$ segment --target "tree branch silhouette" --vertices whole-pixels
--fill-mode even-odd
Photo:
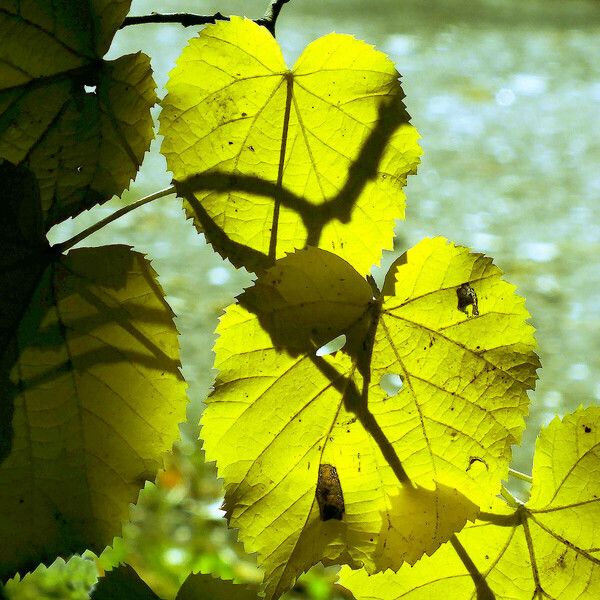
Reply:
[[[120,29],[130,26],[144,24],[179,24],[185,27],[201,25],[212,24],[218,21],[228,21],[229,17],[217,12],[212,15],[203,15],[192,13],[160,13],[154,12],[148,15],[130,16],[125,18],[119,28]],[[273,0],[269,5],[263,17],[255,20],[256,24],[263,26],[275,37],[275,26],[280,13],[284,5],[291,0]]]
[[[122,29],[128,26],[144,24],[156,24],[160,23],[167,24],[179,24],[185,27],[200,25],[211,24],[221,20],[229,20],[229,16],[225,16],[218,12],[212,15],[202,15],[191,13],[157,13],[155,12],[148,15],[131,16],[126,17],[120,27]]]

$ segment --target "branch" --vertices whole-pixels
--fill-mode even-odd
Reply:
[[[291,0],[272,0],[263,18],[254,21],[258,24],[264,26],[275,38],[275,28],[276,22],[284,4],[288,3]]]
[[[158,13],[154,12],[148,15],[126,17],[122,23],[120,29],[133,25],[157,23],[174,23],[179,24],[185,27],[199,25],[211,24],[221,20],[229,20],[229,16],[225,16],[218,12],[213,15],[202,15],[190,13]],[[265,27],[274,37],[276,22],[284,4],[288,3],[291,0],[272,0],[265,14],[262,18],[255,20],[256,23]]]
[[[120,27],[120,29],[132,25],[156,23],[175,23],[183,25],[184,27],[214,23],[219,20],[229,20],[229,17],[225,16],[218,12],[213,15],[203,15],[188,13],[157,13],[155,12],[149,15],[135,16],[126,17]]]
[[[501,495],[510,507],[514,508],[518,508],[522,504],[503,484],[501,490]]]
[[[175,187],[169,187],[152,194],[141,199],[116,211],[73,237],[61,243],[55,245],[54,249],[61,253],[71,248],[86,238],[102,228],[128,213],[142,206],[160,198],[176,193]]]
[[[509,475],[526,482],[530,484],[533,482],[532,476],[526,474],[511,468],[509,468]]]

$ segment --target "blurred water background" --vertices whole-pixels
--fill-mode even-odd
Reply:
[[[330,31],[352,33],[390,55],[402,75],[407,105],[425,151],[418,175],[408,180],[406,221],[397,224],[396,253],[385,255],[383,266],[424,237],[440,235],[492,256],[525,299],[537,332],[542,368],[537,390],[531,394],[531,411],[523,444],[515,450],[514,467],[529,472],[534,441],[540,426],[582,404],[588,405],[600,402],[600,40],[600,2],[590,0],[293,0],[283,8],[276,34],[290,66],[308,42]],[[250,560],[244,559],[220,522],[219,489],[210,467],[204,466],[196,443],[201,402],[212,384],[212,334],[220,312],[252,278],[219,258],[185,219],[178,201],[170,197],[141,208],[88,238],[84,245],[127,243],[150,256],[176,315],[181,337],[183,369],[190,386],[189,423],[182,427],[183,440],[158,489],[150,487],[115,556],[128,558],[167,595],[191,569],[211,570],[249,580],[257,577]],[[141,50],[149,54],[162,97],[169,70],[188,39],[200,29],[168,25],[129,26],[118,34],[108,57]],[[52,241],[64,240],[121,206],[170,184],[157,139],[129,193],[52,230]],[[257,19],[265,10],[266,0],[169,0],[134,0],[131,14],[147,14],[154,11],[239,14]],[[308,578],[295,592],[305,597],[330,598],[331,572]]]

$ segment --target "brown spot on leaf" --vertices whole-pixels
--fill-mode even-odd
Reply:
[[[479,316],[477,296],[474,289],[470,286],[468,282],[466,282],[461,285],[456,290],[458,301],[458,309],[468,315],[467,307],[472,305],[472,316]]]
[[[316,497],[319,507],[321,520],[326,521],[331,519],[342,520],[345,509],[343,494],[337,470],[334,466],[327,464],[320,464],[316,492]]]

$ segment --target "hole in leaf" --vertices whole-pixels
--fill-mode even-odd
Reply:
[[[88,85],[84,85],[84,87],[85,93],[90,94],[95,94],[96,92],[97,86],[93,85],[93,86]]]
[[[346,343],[346,338],[345,334],[342,334],[331,340],[319,348],[316,352],[316,356],[323,356],[331,354],[338,351],[342,349]]]
[[[393,373],[385,373],[381,378],[379,384],[382,389],[387,393],[388,397],[392,397],[397,395],[401,389],[403,385],[403,381],[400,375]]]

